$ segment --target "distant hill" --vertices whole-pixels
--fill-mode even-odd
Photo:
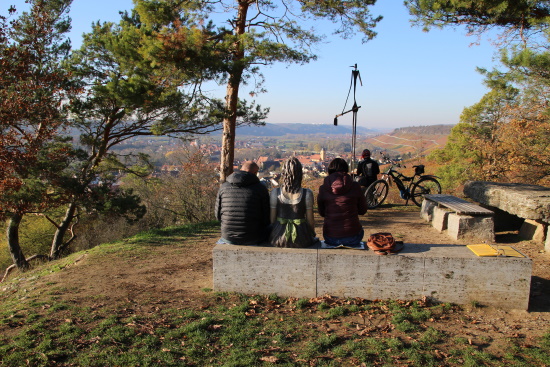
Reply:
[[[398,128],[393,131],[392,134],[407,134],[409,133],[414,134],[437,135],[449,135],[454,125],[444,124],[438,125],[418,126],[406,127]]]
[[[403,154],[410,153],[414,155],[425,155],[435,149],[444,147],[447,141],[449,135],[454,125],[431,125],[429,126],[418,126],[398,128],[390,133],[377,135],[368,137],[362,141],[370,144],[383,150],[389,150]]]
[[[348,135],[352,133],[352,126],[348,125],[341,125],[335,126],[331,123],[323,124],[286,123],[279,124],[266,123],[264,126],[243,126],[237,128],[237,136],[276,137],[287,135]],[[356,131],[357,135],[368,135],[379,134],[381,130],[370,129],[358,126]],[[221,135],[221,131],[214,133],[217,135]]]

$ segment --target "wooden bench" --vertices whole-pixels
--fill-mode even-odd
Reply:
[[[483,242],[494,242],[494,212],[478,205],[451,195],[439,194],[426,195],[422,207],[421,216],[432,224],[432,226],[440,231],[446,231],[452,238],[456,239],[477,240]]]
[[[467,215],[494,215],[493,211],[482,207],[478,205],[459,198],[451,195],[439,194],[431,194],[425,196],[425,198],[436,203],[440,206],[446,207],[452,210],[458,214]]]

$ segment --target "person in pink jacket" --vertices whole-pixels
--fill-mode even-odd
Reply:
[[[359,215],[364,215],[367,211],[367,204],[366,199],[362,193],[360,184],[355,182],[349,174],[349,167],[346,161],[341,158],[336,158],[328,165],[328,171],[329,175],[324,179],[324,183],[320,186],[317,201],[319,214],[324,217],[323,232],[325,244],[332,246],[359,246],[364,236],[364,231],[359,220]]]

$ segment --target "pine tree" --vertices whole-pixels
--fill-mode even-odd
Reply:
[[[382,17],[373,18],[368,10],[377,0],[357,0],[343,1],[337,0],[291,1],[223,0],[210,1],[202,0],[181,1],[173,0],[136,0],[136,9],[144,23],[157,31],[160,36],[179,35],[182,29],[211,33],[210,37],[205,39],[205,48],[215,60],[219,60],[219,66],[223,72],[217,76],[213,75],[215,80],[226,83],[226,92],[224,104],[222,153],[220,172],[222,182],[233,171],[235,129],[239,120],[245,123],[250,123],[248,117],[240,114],[239,92],[242,85],[253,77],[260,82],[255,90],[261,90],[262,76],[258,67],[279,62],[304,64],[317,59],[310,47],[323,39],[323,35],[314,29],[306,29],[304,25],[309,20],[317,21],[328,20],[336,24],[334,33],[344,37],[353,36],[358,30],[364,37],[364,42],[375,36],[373,28]]]

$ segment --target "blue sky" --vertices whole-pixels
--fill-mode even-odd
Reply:
[[[303,66],[279,64],[262,69],[266,81],[264,85],[268,92],[255,97],[258,103],[271,109],[267,122],[274,123],[294,122],[332,124],[334,116],[342,112],[350,84],[352,65],[357,64],[364,85],[357,87],[356,99],[361,108],[358,114],[358,126],[376,129],[409,126],[457,123],[463,108],[476,103],[487,91],[482,83],[483,77],[476,72],[476,67],[492,68],[496,49],[488,39],[482,39],[480,45],[470,45],[478,39],[467,37],[464,30],[457,29],[433,30],[427,33],[416,27],[411,27],[408,13],[401,0],[379,0],[372,11],[374,15],[383,15],[383,19],[377,28],[378,37],[362,45],[360,39],[342,40],[336,36],[328,36],[329,43],[315,47],[319,59]],[[92,21],[119,21],[118,11],[132,9],[132,0],[74,0],[71,10],[73,29],[70,36],[75,47],[81,43],[81,34],[89,31]],[[225,85],[211,90],[216,96],[224,97]],[[339,118],[339,124],[351,124],[351,113]],[[6,0],[11,4],[23,6],[24,0]],[[346,110],[352,107],[351,95]],[[245,88],[240,96],[248,97]]]

